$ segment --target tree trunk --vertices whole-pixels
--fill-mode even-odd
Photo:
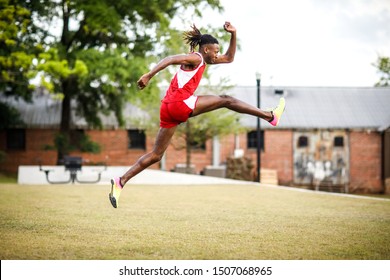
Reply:
[[[59,137],[63,139],[61,140],[62,145],[57,146],[58,153],[57,156],[57,164],[59,165],[63,163],[63,158],[67,155],[69,146],[70,133],[71,125],[71,95],[73,90],[72,88],[74,79],[70,76],[62,81],[62,91],[64,95],[64,99],[62,101],[62,105],[60,125],[60,133]]]
[[[62,101],[62,105],[60,125],[60,132],[56,139],[57,157],[57,165],[63,164],[64,155],[65,157],[68,152],[70,135],[71,113],[71,104],[72,84],[73,76],[69,76],[61,81],[62,93],[64,94],[64,98]],[[62,1],[63,23],[63,27],[61,37],[61,44],[65,49],[68,44],[69,32],[69,11],[67,1]]]

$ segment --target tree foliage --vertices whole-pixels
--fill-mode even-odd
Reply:
[[[35,75],[41,76],[41,84],[62,98],[62,110],[60,131],[64,136],[69,135],[72,128],[71,110],[74,106],[79,117],[84,117],[91,127],[102,127],[101,115],[114,113],[120,126],[124,124],[122,110],[126,100],[136,104],[145,104],[160,97],[155,82],[141,93],[137,91],[136,81],[147,69],[151,59],[165,51],[165,43],[169,42],[171,31],[170,22],[175,15],[191,8],[197,14],[201,15],[201,10],[207,6],[214,8],[222,9],[218,0],[166,0],[162,1],[144,0],[0,0],[1,7],[0,22],[0,39],[1,51],[0,55],[1,77],[0,89],[11,95],[31,99],[31,87],[28,81]]]
[[[22,98],[26,100],[31,100],[31,94],[34,88],[30,85],[29,80],[33,75],[33,60],[37,53],[42,52],[42,46],[35,37],[30,34],[36,33],[36,27],[32,24],[31,11],[24,7],[22,1],[18,1],[0,0],[0,87],[0,92],[7,96],[11,95]]]
[[[14,127],[19,127],[23,125],[23,121],[20,117],[19,112],[14,108],[9,106],[5,103],[4,102],[0,102],[0,130],[1,130]]]
[[[374,85],[377,87],[386,87],[390,86],[390,57],[378,56],[377,61],[372,65],[376,67],[379,73],[380,77],[379,81]]]

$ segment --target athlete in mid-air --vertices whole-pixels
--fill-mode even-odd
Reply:
[[[265,111],[237,99],[231,96],[225,95],[206,95],[196,96],[194,93],[199,84],[206,65],[211,64],[231,63],[234,59],[236,50],[236,28],[229,23],[231,22],[225,22],[224,29],[231,34],[229,46],[225,54],[219,54],[219,44],[216,38],[208,34],[203,34],[193,25],[190,31],[184,32],[184,40],[190,47],[190,53],[186,54],[169,56],[163,59],[147,73],[141,76],[137,83],[140,90],[145,88],[152,77],[162,70],[171,65],[180,65],[178,71],[172,80],[164,98],[161,103],[160,112],[160,128],[152,151],[140,157],[130,168],[127,172],[120,177],[111,178],[111,191],[109,195],[110,202],[114,208],[118,208],[118,202],[122,189],[129,180],[142,171],[156,162],[160,161],[169,144],[177,126],[192,117],[221,108],[227,108],[236,112],[255,116],[263,119],[269,122],[272,126],[277,126],[284,110],[285,106],[285,99],[281,97],[278,105],[273,111]],[[196,53],[195,47],[199,47]]]

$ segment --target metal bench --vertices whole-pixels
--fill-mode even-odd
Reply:
[[[95,180],[79,180],[77,177],[78,172],[82,170],[82,165],[83,161],[81,157],[71,156],[65,156],[63,159],[63,164],[65,168],[65,171],[69,171],[70,176],[68,180],[58,181],[54,181],[49,178],[50,171],[51,172],[55,170],[46,169],[42,169],[42,167],[40,164],[40,171],[44,172],[46,176],[46,180],[51,184],[66,184],[71,182],[73,184],[76,182],[81,183],[85,183],[90,184],[97,183],[100,181],[102,172],[108,168],[104,165],[104,169],[100,170],[97,171],[97,179]]]

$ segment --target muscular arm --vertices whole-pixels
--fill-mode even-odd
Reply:
[[[220,54],[216,60],[215,60],[214,64],[225,63],[229,63],[233,62],[236,50],[236,28],[229,23],[231,22],[225,22],[224,27],[224,28],[227,32],[231,33],[231,36],[229,46],[225,54],[221,55]]]
[[[177,55],[169,56],[163,59],[156,64],[149,72],[144,74],[137,82],[139,88],[142,89],[146,87],[150,79],[154,76],[159,72],[164,69],[170,65],[198,65],[201,61],[201,57],[200,59],[199,55],[193,54],[188,54],[184,55]]]

